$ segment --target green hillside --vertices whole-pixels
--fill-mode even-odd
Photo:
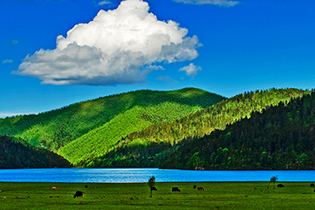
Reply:
[[[71,161],[76,164],[84,162],[84,166],[88,164],[90,160],[100,156],[111,150],[112,146],[117,143],[120,139],[132,132],[139,131],[150,125],[165,122],[171,122],[189,114],[210,106],[223,100],[224,97],[198,89],[192,88],[186,88],[181,90],[171,91],[157,91],[143,90],[120,94],[74,104],[60,109],[36,115],[20,116],[3,119],[0,120],[0,135],[8,135],[23,138],[33,146],[46,148],[52,151],[56,151]]]
[[[293,100],[288,104],[281,103],[277,106],[272,107],[266,110],[262,113],[256,112],[252,114],[251,118],[242,120],[232,125],[227,126],[226,130],[218,130],[200,139],[196,139],[183,143],[162,165],[162,167],[169,168],[181,168],[192,169],[196,167],[202,167],[206,169],[290,169],[307,169],[311,170],[315,169],[315,113],[314,109],[315,103],[315,91],[312,94]]]
[[[0,135],[12,136],[18,141],[23,138],[29,145],[39,148],[44,148],[57,153],[71,162],[76,167],[162,167],[192,168],[197,166],[204,167],[210,167],[204,162],[198,162],[201,158],[197,145],[198,141],[205,136],[209,136],[214,130],[224,130],[231,125],[237,124],[243,119],[251,118],[252,113],[260,113],[282,104],[286,106],[293,99],[301,97],[311,92],[295,89],[274,89],[243,93],[229,99],[199,89],[191,88],[186,88],[181,90],[171,91],[157,91],[145,90],[130,92],[78,103],[56,110],[35,115],[19,116],[4,119],[0,119]],[[188,153],[189,147],[194,153]],[[226,147],[218,146],[223,151]],[[225,169],[222,167],[216,166],[217,169]],[[185,147],[187,152],[181,152]],[[173,155],[178,153],[178,158]],[[186,153],[185,158],[181,157]]]
[[[196,113],[186,116],[178,120],[171,122],[167,122],[160,124],[156,124],[137,132],[129,134],[124,141],[128,143],[135,140],[157,142],[163,142],[167,141],[173,143],[186,138],[202,137],[206,134],[210,134],[214,129],[225,129],[226,125],[231,124],[245,117],[250,117],[252,112],[261,112],[265,109],[271,106],[275,106],[280,102],[288,103],[292,98],[301,97],[305,93],[309,93],[309,91],[305,91],[291,88],[292,89],[272,89],[268,90],[244,93],[222,101],[214,105],[196,112]]]
[[[36,148],[21,139],[16,139],[11,137],[5,136],[0,136],[0,169],[25,168],[51,168],[56,167],[60,168],[71,167],[71,165],[68,161],[54,153],[44,149],[40,148]]]
[[[273,106],[277,106],[280,101],[286,104],[293,98],[297,98],[310,91],[306,91],[295,89],[270,89],[270,90],[251,92],[241,94],[229,99],[227,99],[208,108],[204,109],[175,121],[152,125],[147,128],[137,132],[129,134],[126,138],[122,139],[120,145],[113,151],[97,160],[94,160],[93,167],[108,167],[112,165],[119,167],[142,167],[146,166],[151,167],[159,167],[163,160],[169,156],[181,146],[180,141],[184,139],[198,139],[210,133],[216,129],[223,130],[230,124],[237,122],[243,118],[249,118],[252,112],[260,112]]]

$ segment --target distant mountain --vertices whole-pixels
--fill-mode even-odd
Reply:
[[[71,164],[66,160],[60,156],[50,151],[44,149],[36,148],[21,139],[16,139],[11,137],[5,136],[0,136],[0,169],[25,168],[51,168],[55,167],[62,168],[71,167]]]
[[[66,159],[76,167],[158,167],[192,169],[196,167],[208,169],[293,169],[297,168],[308,169],[313,167],[313,141],[314,114],[312,108],[314,104],[314,92],[295,89],[274,89],[243,93],[228,99],[218,95],[194,88],[185,88],[177,91],[158,91],[142,90],[115,95],[78,103],[59,109],[35,115],[27,115],[0,119],[0,134],[4,145],[2,154],[7,153],[8,157],[0,156],[0,163],[7,163],[7,167],[41,167],[46,163],[50,167],[56,167],[51,163],[61,157],[47,151],[52,151]],[[37,154],[21,153],[22,149],[16,149],[19,142],[27,148],[45,154],[46,158]],[[35,158],[27,162],[25,157]],[[67,165],[61,158],[62,167]],[[14,153],[21,157],[14,159]],[[14,166],[14,162],[20,163]]]
[[[277,105],[265,110],[261,113],[257,112],[252,113],[251,118],[246,118],[232,125],[228,125],[225,130],[217,130],[209,135],[196,139],[184,142],[177,150],[173,152],[161,166],[165,168],[179,168],[192,169],[196,167],[201,167],[207,169],[310,169],[315,170],[315,91],[302,97],[293,100],[288,104],[281,102]]]
[[[6,135],[24,139],[30,144],[36,147],[46,148],[59,154],[67,159],[76,166],[88,166],[90,162],[112,150],[119,140],[124,137],[133,132],[139,131],[153,124],[157,124],[165,122],[171,122],[215,104],[225,99],[224,97],[198,89],[192,88],[184,88],[184,89],[173,91],[155,91],[145,90],[137,91],[110,96],[84,102],[77,103],[60,109],[47,112],[36,115],[29,115],[0,119],[0,135]]]
[[[311,92],[295,89],[271,89],[269,90],[244,93],[223,101],[212,106],[189,115],[173,122],[168,122],[152,125],[138,132],[132,133],[121,140],[114,150],[104,156],[94,160],[91,166],[96,167],[151,167],[160,167],[165,159],[169,159],[168,164],[164,164],[163,167],[188,168],[194,168],[189,163],[189,148],[194,151],[198,152],[198,148],[193,147],[197,144],[199,138],[208,135],[215,130],[224,130],[228,125],[236,123],[244,118],[250,118],[253,112],[261,113],[271,107],[276,106],[281,102],[287,105],[292,99],[301,97],[305,94],[309,94]],[[194,142],[187,147],[187,151],[182,153],[183,156],[187,154],[187,158],[180,157],[186,160],[180,163],[176,161],[172,164],[173,159],[178,160],[174,154],[182,148],[181,140]]]

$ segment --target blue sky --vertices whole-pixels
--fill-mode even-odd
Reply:
[[[130,0],[123,1],[117,0],[14,0],[8,1],[0,0],[0,17],[2,21],[2,29],[0,35],[0,117],[26,113],[37,113],[59,108],[73,103],[119,93],[142,89],[161,90],[172,90],[187,87],[194,87],[229,97],[248,91],[274,88],[291,88],[314,89],[315,83],[315,1],[305,0],[167,0],[154,1]]]

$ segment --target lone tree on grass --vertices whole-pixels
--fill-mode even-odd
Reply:
[[[153,176],[148,180],[148,184],[150,188],[150,197],[152,197],[152,192],[153,188],[155,185],[155,177]]]
[[[276,180],[278,180],[278,177],[277,176],[273,176],[273,178],[272,176],[268,185],[267,189],[269,189],[270,182],[271,183],[275,184],[274,185],[274,189],[275,187]]]

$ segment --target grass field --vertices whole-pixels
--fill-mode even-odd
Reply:
[[[87,183],[88,188],[85,188],[86,183],[6,183],[0,182],[0,209],[55,209],[61,209],[63,210],[76,209],[175,209],[249,209],[253,210],[264,209],[315,209],[315,194],[314,189],[309,186],[310,183],[286,183],[280,182],[286,187],[282,188],[274,188],[272,184],[267,190],[268,182],[227,182],[221,183],[215,182],[211,183],[156,183],[156,187],[159,191],[153,191],[153,196],[151,199],[148,183],[119,184],[101,183]],[[77,190],[84,192],[83,197],[74,198],[74,195]],[[204,187],[204,191],[192,188],[195,185]],[[178,192],[171,192],[172,187],[177,187],[182,191]],[[56,191],[52,190],[52,187],[56,187]]]

